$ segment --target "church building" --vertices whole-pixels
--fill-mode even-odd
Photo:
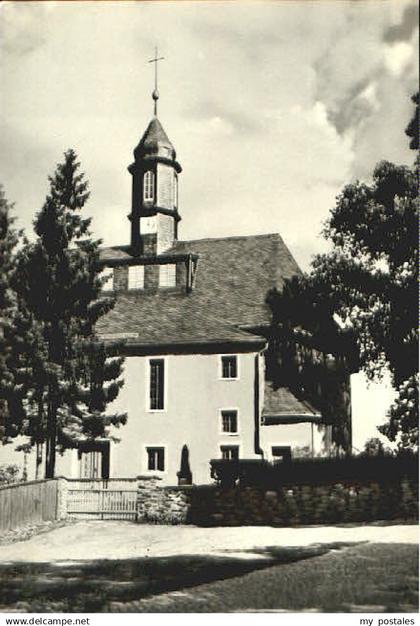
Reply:
[[[272,316],[266,297],[274,287],[280,292],[286,280],[300,274],[299,267],[279,234],[185,240],[180,237],[181,207],[177,201],[182,170],[176,151],[157,116],[158,91],[153,91],[154,115],[134,150],[134,159],[128,168],[132,183],[131,206],[127,241],[122,245],[102,248],[100,260],[105,280],[103,289],[115,296],[115,306],[99,321],[97,331],[102,340],[121,343],[125,357],[124,385],[110,410],[128,414],[127,424],[118,429],[111,427],[111,440],[81,441],[78,447],[56,457],[56,475],[71,478],[134,478],[138,476],[159,476],[164,484],[175,485],[182,478],[199,485],[212,482],[210,463],[213,459],[258,459],[285,462],[295,458],[329,454],[334,436],[334,414],[327,414],[321,403],[310,401],[290,385],[269,375],[269,332]],[[346,371],[334,389],[350,432],[349,443],[351,447],[351,425],[349,375]],[[319,394],[323,394],[322,386],[314,379]],[[312,346],[303,349],[314,355]]]
[[[103,340],[122,340],[125,347],[124,385],[115,404],[117,409],[128,413],[127,424],[114,432],[119,443],[97,442],[92,447],[73,452],[73,461],[60,471],[60,458],[57,464],[57,473],[77,477],[134,477],[140,475],[159,475],[166,484],[177,484],[183,455],[187,455],[193,483],[200,484],[211,482],[210,459],[251,459],[286,460],[301,455],[314,455],[328,448],[330,426],[323,423],[322,415],[307,402],[300,400],[286,387],[275,387],[266,377],[265,355],[267,340],[261,330],[269,326],[271,315],[265,299],[273,287],[282,288],[283,282],[301,271],[279,234],[186,240],[179,237],[182,209],[177,201],[182,169],[175,150],[156,114],[158,93],[154,90],[155,113],[134,151],[134,160],[128,168],[132,181],[132,199],[129,217],[130,239],[126,244],[101,249],[101,260],[107,280],[104,288],[115,294],[117,304],[100,322],[98,330]]]

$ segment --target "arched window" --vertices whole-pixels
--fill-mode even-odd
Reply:
[[[154,176],[153,172],[149,171],[148,171],[144,174],[143,183],[143,199],[146,200],[153,200],[154,198]]]

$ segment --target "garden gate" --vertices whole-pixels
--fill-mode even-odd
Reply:
[[[67,479],[67,515],[80,519],[135,520],[137,516],[137,479],[124,479]]]

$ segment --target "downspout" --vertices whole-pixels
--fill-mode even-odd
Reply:
[[[314,424],[312,421],[311,426],[311,456],[314,457]]]
[[[259,454],[263,460],[264,458],[264,453],[260,445],[260,383],[259,360],[259,353],[256,353],[254,361],[255,366],[254,369],[254,446],[255,454]]]

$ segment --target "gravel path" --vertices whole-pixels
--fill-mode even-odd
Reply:
[[[255,556],[259,557],[258,551],[271,546],[302,546],[340,542],[404,543],[414,544],[418,542],[418,527],[414,525],[364,525],[341,527],[274,528],[270,527],[230,527],[202,528],[191,526],[162,526],[140,525],[129,522],[107,521],[81,521],[71,525],[55,529],[50,532],[35,536],[26,541],[0,546],[0,562],[45,562],[102,559],[121,559],[150,556],[197,555],[225,555],[249,558],[255,549]]]

